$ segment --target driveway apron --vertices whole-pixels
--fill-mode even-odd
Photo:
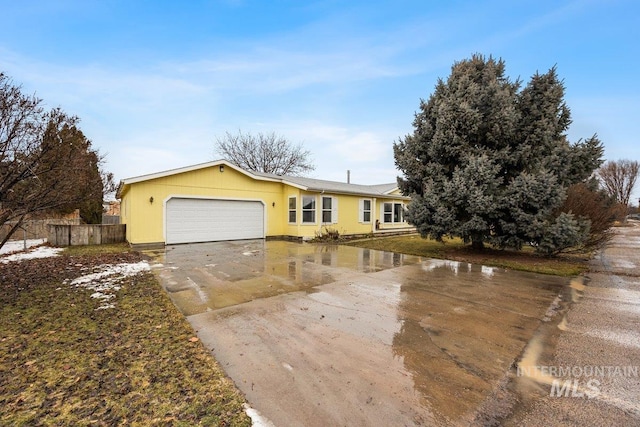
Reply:
[[[555,311],[565,304],[568,279],[511,271],[459,262],[430,259],[351,247],[258,240],[170,246],[153,254],[161,265],[157,270],[165,289],[254,409],[276,426],[379,425],[454,425],[490,422],[512,405],[506,391],[517,359],[542,322],[555,322]]]

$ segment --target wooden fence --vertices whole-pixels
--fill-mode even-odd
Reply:
[[[50,225],[49,228],[48,242],[53,246],[62,247],[66,246],[95,245],[126,242],[126,225],[103,225],[87,224],[85,225]]]
[[[43,239],[48,237],[49,229],[48,230],[49,225],[54,224],[67,225],[80,224],[80,219],[79,217],[75,219],[51,219],[29,220],[25,220],[20,227],[10,238],[10,240],[35,239]],[[0,239],[4,239],[4,238],[15,224],[15,222],[8,222],[0,226]]]
[[[120,224],[120,216],[118,215],[111,215],[103,214],[102,217],[102,224]]]

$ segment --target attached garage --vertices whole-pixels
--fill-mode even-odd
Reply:
[[[396,183],[376,185],[363,185],[291,176],[282,176],[246,170],[224,160],[219,160],[121,180],[116,196],[121,200],[120,220],[126,227],[126,240],[135,248],[154,248],[165,245],[217,241],[274,238],[310,239],[330,229],[339,230],[342,235],[382,234],[416,230],[404,221],[402,208],[411,199],[399,194]]]
[[[166,244],[190,243],[216,241],[264,238],[265,234],[264,225],[265,221],[264,206],[261,201],[228,200],[197,198],[171,198],[166,203],[165,217],[166,221]]]

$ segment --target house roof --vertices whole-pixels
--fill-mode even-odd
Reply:
[[[218,167],[222,165],[229,167],[254,179],[263,181],[280,182],[306,191],[315,192],[324,192],[361,195],[373,197],[387,197],[398,188],[397,183],[392,183],[373,185],[364,185],[293,176],[283,176],[260,172],[249,171],[239,167],[225,160],[218,160],[210,162],[203,163],[135,177],[127,178],[120,181],[116,197],[120,198],[123,191],[127,185],[150,180],[212,167]],[[407,197],[394,195],[395,198],[410,199]]]
[[[281,176],[259,172],[250,172],[254,175],[271,179],[278,180],[288,184],[302,189],[306,191],[322,192],[322,191],[335,193],[358,194],[376,196],[385,196],[397,189],[398,187],[396,183],[392,183],[373,185],[365,185],[348,183],[335,181],[323,180],[312,178],[286,175]]]

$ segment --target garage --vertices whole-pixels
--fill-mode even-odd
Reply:
[[[262,202],[258,201],[207,199],[200,198],[170,198],[166,204],[166,244],[192,243],[229,240],[264,238],[264,206]]]

